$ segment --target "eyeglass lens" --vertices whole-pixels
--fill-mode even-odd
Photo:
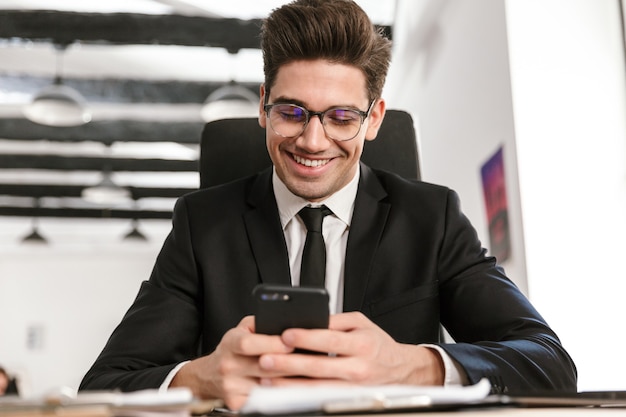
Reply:
[[[321,116],[322,122],[326,135],[332,139],[337,140],[349,140],[355,137],[359,133],[363,120],[362,116],[359,112],[349,109],[334,108],[326,111]],[[288,104],[279,104],[271,107],[269,113],[270,123],[272,128],[278,135],[289,138],[299,136],[304,130],[309,120],[307,110],[299,106]]]

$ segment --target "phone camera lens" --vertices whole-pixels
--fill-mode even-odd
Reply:
[[[261,300],[266,301],[289,301],[291,297],[287,294],[279,293],[275,292],[273,293],[267,293],[261,294]]]

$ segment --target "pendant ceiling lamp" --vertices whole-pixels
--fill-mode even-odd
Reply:
[[[83,189],[81,196],[85,201],[96,204],[112,206],[120,204],[124,204],[132,202],[132,194],[128,188],[120,186],[113,181],[112,174],[111,164],[109,160],[111,157],[111,144],[107,142],[105,150],[105,163],[102,172],[102,176],[100,182],[93,186],[87,187]]]
[[[88,123],[91,119],[91,113],[84,97],[76,90],[63,84],[62,79],[62,60],[65,50],[65,46],[55,46],[57,66],[56,65],[55,78],[53,84],[43,88],[33,98],[23,109],[24,116],[31,121],[42,125],[63,127],[78,126]]]
[[[47,241],[45,237],[43,237],[39,231],[37,224],[37,220],[35,218],[33,221],[31,232],[27,235],[22,238],[22,243],[26,243],[47,244]]]
[[[146,241],[147,237],[139,230],[139,223],[138,219],[134,218],[132,220],[132,227],[130,231],[125,235],[123,239],[125,240],[140,241]]]
[[[37,212],[35,215],[32,220],[31,228],[31,232],[27,235],[22,238],[22,243],[37,244],[47,244],[47,239],[39,232]],[[37,210],[40,206],[40,198],[35,198],[33,206]]]
[[[219,119],[258,116],[259,110],[259,97],[249,90],[233,81],[213,91],[207,98],[202,108],[201,113],[202,119],[207,122]]]
[[[102,174],[102,178],[100,182],[93,186],[83,189],[81,195],[84,200],[94,204],[107,205],[116,205],[130,202],[132,198],[130,192],[127,188],[119,186],[112,180],[110,171],[104,170]]]
[[[235,52],[229,55],[231,67],[231,81],[213,91],[206,99],[201,110],[201,117],[206,122],[220,119],[244,117],[254,117],[259,115],[259,96],[247,88],[237,83],[234,78]]]

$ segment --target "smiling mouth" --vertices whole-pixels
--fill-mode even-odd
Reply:
[[[326,165],[330,160],[331,159],[313,160],[312,160],[300,157],[296,155],[293,155],[294,160],[299,164],[309,167],[320,167]]]

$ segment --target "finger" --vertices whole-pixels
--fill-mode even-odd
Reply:
[[[330,357],[325,355],[303,354],[294,353],[286,355],[278,355],[270,354],[261,356],[259,363],[262,370],[280,376],[334,379],[343,379],[349,369],[348,359],[334,357]]]
[[[254,386],[258,385],[261,378],[270,378],[286,376],[278,371],[262,369],[259,363],[259,356],[231,355],[222,359],[215,373],[223,381],[219,384],[223,386],[225,391],[236,391],[247,392]]]
[[[329,353],[340,356],[353,356],[368,350],[373,342],[372,338],[367,336],[372,332],[350,332],[320,329],[287,329],[281,336],[283,342],[286,346],[323,353]]]
[[[249,316],[245,316],[239,323],[237,327],[239,327],[247,330],[254,334],[255,330],[255,325],[254,316],[250,315]]]
[[[288,386],[326,386],[330,384],[335,385],[353,385],[353,383],[337,379],[308,378],[300,377],[292,377],[284,378],[278,377],[276,378],[268,378],[262,380],[261,384],[265,386],[281,387]]]
[[[246,403],[248,397],[248,393],[243,394],[228,394],[223,398],[225,406],[233,411],[237,411],[241,409]]]
[[[329,320],[329,329],[333,330],[346,331],[351,331],[355,329],[364,327],[368,327],[372,325],[372,323],[366,316],[359,312],[347,312],[349,313],[344,313],[332,315]]]
[[[230,351],[238,355],[251,356],[258,356],[265,353],[288,353],[293,351],[293,347],[284,344],[280,336],[276,336],[260,334],[250,333],[242,331],[233,330],[226,341],[226,345]]]

